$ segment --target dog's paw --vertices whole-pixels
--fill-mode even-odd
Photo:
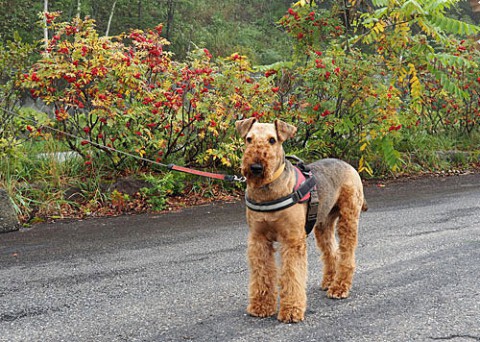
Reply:
[[[331,286],[333,282],[333,279],[328,279],[324,278],[321,285],[321,289],[324,291],[327,291]]]
[[[297,323],[304,320],[304,310],[297,307],[292,307],[288,306],[290,307],[281,307],[278,316],[278,320],[284,323]]]
[[[327,291],[327,297],[328,297],[332,299],[344,299],[348,297],[349,295],[349,289],[342,286],[338,286],[332,285],[331,287],[330,285]]]
[[[250,303],[247,308],[247,313],[252,316],[257,317],[268,317],[273,316],[276,312],[276,307],[271,305],[267,305],[264,303]]]

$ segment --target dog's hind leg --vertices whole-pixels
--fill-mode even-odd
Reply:
[[[248,247],[247,252],[250,271],[249,298],[249,304],[246,311],[251,315],[258,317],[268,317],[274,315],[277,309],[277,272],[274,254],[275,250],[273,242],[268,240],[264,235],[258,234],[250,233],[248,241]]]
[[[306,238],[303,236],[299,238],[290,238],[280,241],[281,245],[280,254],[281,254],[282,266],[280,277],[280,310],[278,316],[278,320],[287,323],[303,321],[307,303],[306,292],[307,270],[307,259]]]
[[[363,201],[363,195],[360,195],[355,188],[344,188],[337,203],[339,210],[339,217],[337,225],[337,232],[339,239],[339,244],[337,266],[334,282],[328,287],[327,296],[331,298],[347,298],[352,285],[352,282],[355,269],[355,252],[358,241],[358,229],[359,217]],[[358,200],[362,197],[362,201]]]
[[[335,227],[338,217],[338,209],[336,208],[325,218],[324,222],[317,222],[314,231],[317,245],[322,254],[323,268],[323,277],[321,287],[323,290],[327,290],[333,282],[336,274],[337,254],[337,244],[335,236]]]

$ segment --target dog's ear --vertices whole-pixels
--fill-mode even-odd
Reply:
[[[278,138],[280,142],[282,142],[290,138],[294,137],[297,130],[296,126],[291,125],[280,120],[275,120],[275,126]]]
[[[236,131],[238,132],[242,139],[245,138],[247,134],[253,125],[257,120],[255,120],[257,119],[252,117],[252,118],[236,121],[235,124]]]

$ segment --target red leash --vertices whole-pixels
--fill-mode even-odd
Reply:
[[[170,170],[173,170],[205,177],[217,179],[232,182],[236,181],[239,182],[245,182],[245,177],[239,177],[235,175],[227,175],[201,171],[171,164],[170,164],[166,167]]]

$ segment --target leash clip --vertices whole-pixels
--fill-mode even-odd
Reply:
[[[225,178],[226,181],[233,182],[246,182],[246,177],[242,176],[232,175],[226,175]]]

